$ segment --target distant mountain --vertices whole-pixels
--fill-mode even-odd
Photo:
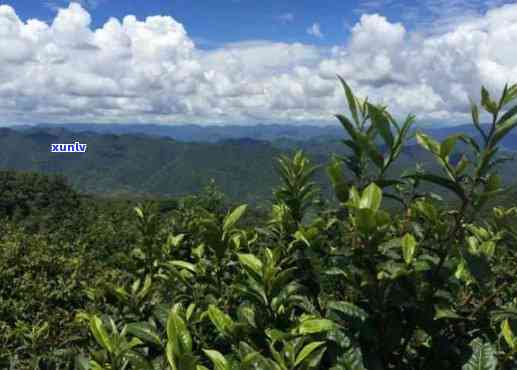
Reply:
[[[64,125],[54,124],[41,124],[33,126],[14,126],[10,129],[26,131],[36,128],[42,128],[57,132],[61,129],[81,133],[94,133],[119,135],[132,134],[171,138],[183,142],[203,142],[214,143],[230,139],[238,139],[249,138],[257,140],[273,141],[281,146],[283,141],[305,141],[310,140],[325,141],[344,137],[344,132],[340,124],[324,125],[301,125],[273,124],[251,125],[205,126],[191,124],[181,125],[131,124],[89,124],[77,123]],[[442,140],[449,135],[457,133],[462,133],[477,137],[479,134],[472,124],[454,126],[426,127],[421,130],[431,135],[437,139]],[[517,151],[517,133],[512,133],[501,143],[506,150]],[[488,124],[483,126],[488,132]]]
[[[249,139],[231,140],[221,143],[185,143],[166,138],[160,138],[138,135],[123,135],[101,134],[88,132],[76,133],[62,129],[32,129],[21,131],[0,128],[0,169],[7,169],[64,174],[75,187],[84,192],[118,194],[116,193],[155,194],[175,196],[188,194],[199,191],[214,177],[216,182],[231,198],[251,201],[269,196],[277,180],[273,170],[274,159],[282,152],[268,142]],[[54,143],[74,143],[75,140],[88,145],[86,153],[50,153],[50,145]]]
[[[254,203],[271,197],[273,188],[278,185],[278,177],[274,170],[279,155],[301,149],[318,165],[327,164],[332,153],[343,155],[347,152],[339,137],[325,139],[320,136],[303,140],[296,140],[289,138],[279,138],[270,141],[253,138],[225,138],[216,143],[210,142],[184,142],[168,138],[136,134],[115,135],[92,132],[74,132],[61,127],[33,128],[19,130],[0,128],[0,169],[7,169],[48,173],[59,173],[65,175],[76,189],[88,193],[179,196],[198,192],[213,178],[224,193],[232,200]],[[396,178],[402,171],[414,169],[417,162],[432,170],[436,169],[436,161],[418,145],[408,145],[390,175]],[[73,143],[77,141],[88,145],[86,153],[50,153],[50,145],[58,143]],[[515,161],[504,165],[502,172],[507,182],[515,182]],[[317,181],[327,195],[331,191],[323,166],[317,173]]]
[[[248,138],[270,141],[277,139],[283,138],[295,140],[305,140],[318,137],[323,138],[339,137],[342,133],[342,128],[338,125],[319,126],[313,125],[291,125],[269,124],[248,126],[244,125],[204,126],[192,124],[184,125],[127,124],[86,124],[78,123],[65,125],[53,124],[41,124],[33,126],[14,126],[9,128],[20,130],[24,130],[36,128],[54,129],[61,128],[75,132],[90,132],[121,135],[126,134],[143,134],[158,137],[168,137],[179,141],[190,142],[217,142],[222,140]]]

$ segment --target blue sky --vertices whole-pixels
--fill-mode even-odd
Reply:
[[[201,47],[215,47],[223,43],[265,39],[279,41],[313,43],[330,45],[342,42],[348,31],[347,25],[356,22],[360,14],[353,11],[361,6],[357,1],[316,1],[312,0],[284,1],[265,0],[261,1],[247,0],[133,0],[129,1],[98,0],[82,2],[92,15],[94,28],[100,26],[111,17],[122,18],[130,13],[142,18],[154,15],[169,15],[187,26],[192,37]],[[65,5],[66,1],[11,0],[3,2],[16,8],[18,14],[22,19],[33,18],[52,20],[55,15],[57,7]],[[320,38],[309,35],[306,31],[315,22],[320,24],[325,37]]]
[[[83,0],[76,2],[65,0],[0,0],[0,125],[45,122],[115,122],[229,124],[272,123],[326,123],[334,121],[333,114],[343,111],[343,95],[336,78],[337,73],[348,81],[358,96],[387,106],[398,118],[413,112],[422,121],[440,124],[467,123],[469,96],[477,100],[481,84],[497,94],[505,83],[517,83],[517,2],[501,0],[354,0],[350,1],[312,0],[283,1],[263,0]]]
[[[493,6],[512,1],[448,0],[426,0],[422,1],[404,0],[300,0],[293,1],[275,0],[131,0],[83,0],[79,2],[92,14],[92,27],[100,27],[111,17],[122,18],[130,13],[140,18],[156,15],[170,15],[187,27],[190,35],[199,46],[205,48],[213,48],[229,42],[236,42],[250,40],[272,40],[292,43],[297,42],[321,45],[331,45],[342,44],[349,35],[350,28],[359,20],[362,14],[372,12],[381,13],[393,22],[403,22],[408,29],[428,27],[436,23],[456,17],[481,13]],[[56,9],[67,5],[68,0],[11,0],[2,2],[13,6],[22,19],[34,18],[51,21],[56,13]],[[308,34],[307,29],[318,22],[323,38]]]
[[[292,42],[318,42],[331,44],[343,39],[346,32],[345,21],[352,22],[358,18],[352,11],[357,4],[353,2],[337,1],[311,1],[305,0],[294,2],[264,0],[266,1],[238,0],[157,0],[153,1],[145,0],[119,1],[107,0],[82,1],[92,16],[94,28],[100,26],[111,17],[122,18],[131,13],[140,18],[155,15],[169,15],[187,26],[193,39],[203,46],[212,47],[228,42],[263,39]],[[52,20],[55,15],[57,7],[64,5],[65,1],[10,0],[2,2],[14,7],[22,19],[34,18]],[[324,39],[316,40],[305,32],[315,21],[324,24],[322,31],[327,31]]]

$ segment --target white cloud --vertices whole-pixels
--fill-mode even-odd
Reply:
[[[308,28],[307,28],[306,32],[310,35],[320,38],[323,38],[324,36],[320,29],[320,27],[319,23],[314,23]]]
[[[276,17],[277,20],[284,23],[290,23],[294,21],[295,17],[293,13],[285,13]]]
[[[344,97],[335,75],[341,74],[361,96],[369,95],[370,101],[388,104],[396,116],[414,112],[421,120],[465,121],[469,95],[477,98],[482,83],[493,91],[499,90],[505,82],[517,82],[517,14],[517,4],[496,7],[484,14],[459,21],[445,31],[429,33],[410,31],[404,24],[391,22],[380,14],[364,14],[351,29],[350,39],[335,47],[321,47],[298,43],[285,43],[260,40],[228,44],[211,50],[197,48],[184,26],[169,16],[155,16],[140,20],[133,16],[109,20],[100,28],[92,29],[90,13],[77,3],[60,10],[49,24],[36,20],[21,21],[12,7],[0,5],[0,110],[1,123],[62,122],[92,122],[225,123],[332,120],[332,114],[345,110]]]
[[[48,8],[54,11],[56,11],[71,3],[78,3],[83,7],[89,9],[94,9],[101,5],[101,3],[102,3],[108,0],[50,0],[43,3]]]

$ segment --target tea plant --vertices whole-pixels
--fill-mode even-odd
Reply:
[[[30,368],[64,368],[64,363],[75,369],[150,370],[259,369],[263,370],[354,369],[507,369],[517,363],[516,242],[517,209],[491,206],[505,193],[496,166],[506,159],[500,155],[499,142],[517,125],[517,85],[505,86],[500,98],[495,101],[484,87],[481,91],[481,105],[471,104],[472,119],[479,136],[453,135],[440,142],[413,128],[415,117],[410,115],[399,123],[386,108],[356,97],[346,82],[340,78],[350,115],[337,114],[350,156],[333,156],[325,168],[335,194],[334,206],[318,206],[319,190],[313,178],[319,169],[301,152],[279,158],[277,170],[282,184],[274,191],[269,220],[244,221],[249,210],[246,204],[225,208],[220,194],[211,186],[206,198],[187,198],[166,216],[147,205],[134,208],[132,222],[124,223],[120,235],[125,239],[114,258],[87,248],[93,240],[102,240],[112,252],[114,239],[98,236],[98,227],[82,230],[82,247],[64,254],[61,270],[45,283],[59,282],[58,287],[40,287],[31,277],[51,272],[45,253],[34,246],[38,240],[31,240],[33,261],[23,259],[24,230],[11,231],[1,241],[3,278],[15,280],[15,295],[3,285],[1,307],[3,313],[1,344],[8,350],[0,357],[7,365],[15,363]],[[412,137],[436,159],[440,173],[416,167],[395,178],[392,169]],[[38,289],[59,300],[54,306],[64,310],[65,323],[48,321],[50,310],[39,316],[30,295]],[[52,332],[67,327],[63,341],[52,341]],[[488,129],[481,125],[481,108],[492,118]],[[450,192],[457,200],[444,202],[436,193]],[[75,359],[53,352],[69,347]],[[90,273],[83,271],[88,257],[96,268]],[[71,272],[69,287],[58,275]],[[23,264],[31,276],[11,266]],[[387,200],[400,204],[387,210]]]

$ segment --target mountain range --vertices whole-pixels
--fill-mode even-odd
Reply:
[[[140,134],[136,125],[89,125],[61,127],[55,125],[31,127],[0,128],[0,169],[63,174],[74,187],[84,193],[116,195],[133,194],[174,197],[198,192],[213,179],[222,191],[231,199],[253,203],[271,198],[273,188],[278,185],[278,177],[274,170],[277,157],[284,153],[291,153],[300,148],[318,165],[325,165],[333,153],[342,155],[347,152],[341,141],[344,130],[339,127],[285,127],[280,125],[270,126],[243,127],[235,131],[227,127],[209,127],[202,131],[203,126],[189,127],[184,126],[172,127],[151,126],[156,128]],[[431,155],[416,144],[410,143],[403,152],[392,175],[396,177],[404,170],[414,168],[416,162],[433,171],[437,168]],[[87,153],[50,153],[50,145],[56,143],[73,143],[77,141],[88,146]],[[456,132],[469,132],[467,127],[458,127],[427,130],[430,134],[439,139]],[[507,184],[515,182],[514,160],[503,165],[501,172]],[[324,169],[320,168],[315,178],[326,194],[331,194]],[[513,135],[505,143],[506,148],[517,149],[517,136]],[[169,136],[176,135],[174,139]]]
[[[205,126],[193,124],[175,125],[139,124],[96,124],[74,123],[72,124],[45,124],[14,126],[9,127],[16,130],[53,129],[60,128],[79,133],[86,132],[117,135],[132,134],[171,138],[183,142],[205,142],[214,143],[230,139],[239,139],[248,138],[273,142],[285,140],[303,141],[312,140],[325,141],[331,139],[342,139],[345,130],[338,124],[324,125],[265,124],[253,125],[229,125],[221,126],[211,125]],[[461,133],[473,136],[480,135],[470,123],[464,125],[423,127],[422,130],[437,139],[442,140],[450,134]],[[517,133],[512,133],[501,143],[506,150],[517,151]],[[484,129],[488,131],[488,125],[484,124]]]

